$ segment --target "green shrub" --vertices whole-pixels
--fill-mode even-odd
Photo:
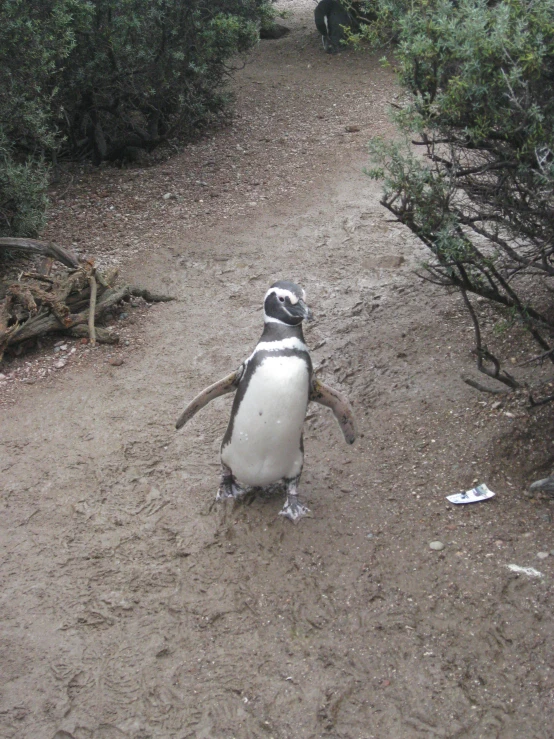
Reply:
[[[119,159],[128,146],[151,149],[172,135],[186,136],[210,122],[221,110],[225,101],[221,88],[227,72],[225,64],[231,56],[249,50],[258,40],[255,22],[257,7],[253,2],[208,2],[204,0],[110,0],[96,0],[92,17],[88,18],[84,27],[76,29],[77,43],[64,70],[61,90],[64,117],[57,124],[66,134],[65,149],[71,154],[90,154],[95,162]]]
[[[60,156],[72,159],[90,158],[96,165],[105,160],[117,161],[132,155],[137,148],[151,150],[171,136],[185,138],[214,120],[225,108],[230,99],[223,86],[230,73],[228,60],[252,48],[258,41],[258,23],[270,4],[267,0],[39,0],[5,0],[0,7],[0,139],[3,148],[0,158],[0,201],[12,215],[1,228],[37,230],[40,218],[31,229],[28,214],[19,220],[12,209],[21,207],[22,178],[28,177],[27,192],[32,201],[32,211],[44,202],[45,171],[40,162]],[[14,186],[19,181],[18,195],[1,189]],[[23,235],[12,230],[11,235]]]
[[[44,225],[47,202],[46,190],[48,182],[47,170],[45,166],[28,160],[24,163],[17,163],[10,154],[9,147],[0,139],[0,237],[14,236],[23,237],[36,237]]]
[[[384,205],[428,246],[433,255],[426,267],[428,277],[441,285],[459,287],[476,324],[477,350],[483,372],[493,364],[493,375],[509,383],[482,342],[476,312],[467,295],[472,292],[511,310],[531,333],[542,350],[549,350],[554,332],[554,322],[543,306],[538,306],[538,279],[554,276],[554,4],[549,0],[505,0],[492,6],[481,0],[461,0],[458,6],[442,1],[431,7],[418,6],[405,13],[399,23],[400,33],[397,51],[401,81],[409,95],[409,102],[395,117],[406,141],[405,145],[374,140],[371,148],[377,165],[370,173],[385,180]]]

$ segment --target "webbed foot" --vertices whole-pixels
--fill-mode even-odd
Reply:
[[[247,491],[237,482],[229,468],[222,464],[222,473],[220,485],[216,497],[216,501],[220,501],[231,498],[237,500],[243,497]]]
[[[296,523],[303,517],[310,513],[310,509],[299,501],[297,495],[291,495],[289,494],[283,508],[278,514],[288,518],[295,523]]]

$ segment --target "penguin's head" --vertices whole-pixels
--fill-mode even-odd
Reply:
[[[271,286],[265,295],[264,304],[264,319],[266,323],[273,322],[294,326],[298,325],[304,320],[312,320],[313,316],[311,311],[305,302],[305,292],[301,287],[294,283],[287,281],[278,281]]]

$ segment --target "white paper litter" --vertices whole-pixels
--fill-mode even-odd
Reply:
[[[530,577],[544,577],[543,573],[540,572],[534,568],[530,567],[523,567],[513,564],[508,564],[507,567],[511,570],[518,573],[524,574]]]
[[[491,498],[495,496],[495,493],[488,488],[486,484],[482,484],[465,492],[462,492],[445,497],[447,500],[456,505],[472,503],[483,501]]]

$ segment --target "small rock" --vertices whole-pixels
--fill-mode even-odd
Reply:
[[[548,556],[549,558],[549,552],[540,552],[536,555],[538,559],[546,559]]]
[[[129,313],[123,312],[119,314],[118,318],[119,320],[123,320],[127,318]]]
[[[360,131],[360,127],[355,125],[349,125],[345,126],[345,131],[351,133],[359,132]]]
[[[433,541],[429,543],[430,550],[431,549],[436,551],[440,551],[443,550],[445,546],[443,542],[436,540],[438,541]]]
[[[1,373],[0,374],[0,380],[4,380],[8,378],[7,377],[5,374]]]
[[[125,340],[124,344],[125,346],[129,346],[130,345],[130,341],[129,340]]]
[[[60,360],[54,364],[54,368],[59,369],[65,368],[66,364],[65,360]]]
[[[124,364],[124,360],[121,358],[114,358],[109,360],[110,365],[115,366],[120,366]]]
[[[168,192],[163,195],[163,199],[167,201],[167,200],[171,199],[172,195],[172,194]]]
[[[80,344],[85,345],[88,343],[89,339],[87,338],[82,338],[81,337]]]

